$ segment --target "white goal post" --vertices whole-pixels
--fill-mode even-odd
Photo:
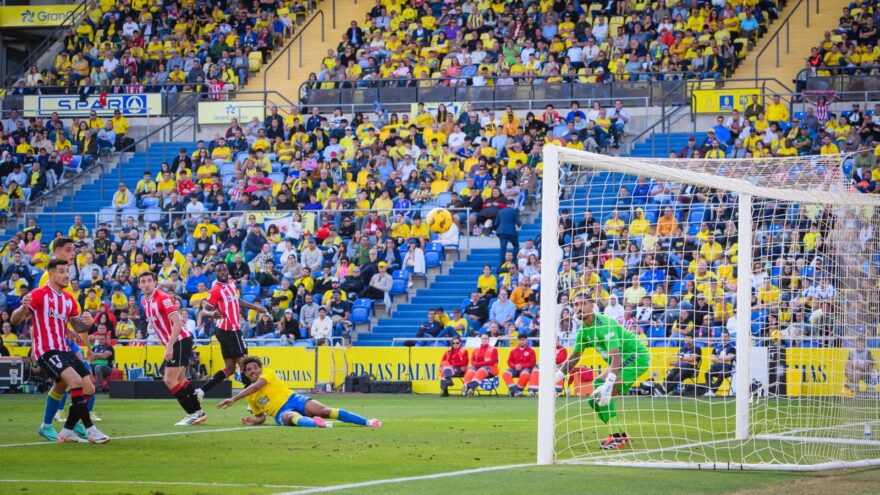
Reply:
[[[880,465],[880,379],[876,365],[880,353],[880,197],[855,191],[849,179],[852,157],[846,155],[748,159],[655,159],[614,157],[547,145],[543,149],[543,171],[540,256],[540,366],[554,370],[557,341],[570,351],[579,326],[567,302],[580,292],[591,293],[598,309],[635,334],[649,354],[650,366],[624,395],[614,398],[610,422],[590,400],[591,382],[607,365],[601,355],[588,348],[581,359],[583,371],[560,382],[551,371],[539,374],[537,464],[578,463],[688,469],[813,470]],[[599,444],[615,422],[625,429],[632,442],[620,449],[602,450]]]

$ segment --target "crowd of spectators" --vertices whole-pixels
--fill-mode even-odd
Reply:
[[[227,130],[169,157],[156,170],[147,171],[136,185],[122,182],[105,210],[113,220],[89,225],[79,216],[68,230],[44,234],[31,217],[28,226],[3,245],[5,308],[13,308],[22,294],[33,287],[52,252],[53,239],[70,235],[77,243],[78,262],[73,290],[86,309],[106,318],[113,338],[152,338],[139,311],[135,277],[147,269],[157,273],[160,287],[178,296],[197,337],[211,337],[213,326],[197,309],[217,263],[227,263],[244,296],[260,300],[272,310],[269,316],[248,322],[247,335],[258,338],[319,343],[350,340],[351,315],[361,301],[387,302],[394,286],[411,284],[411,276],[426,273],[426,253],[457,245],[461,234],[495,236],[500,210],[527,207],[536,199],[542,172],[541,151],[545,142],[576,147],[610,145],[624,132],[629,113],[617,102],[614,121],[605,117],[605,109],[594,110],[609,131],[603,135],[595,125],[583,126],[587,116],[573,101],[570,112],[551,127],[532,114],[523,119],[509,108],[498,112],[466,106],[450,120],[444,106],[430,111],[421,105],[415,114],[377,113],[346,116],[339,110],[323,116],[317,108],[304,115],[295,107],[283,115],[271,107],[263,121],[233,122]],[[428,231],[422,214],[440,204],[454,211],[454,227],[438,236]],[[557,114],[550,106],[544,114]]]
[[[880,24],[880,10],[877,10],[877,1],[863,0],[859,2],[854,2],[843,8],[838,27],[834,30],[825,32],[822,41],[811,49],[810,54],[806,61],[806,69],[798,80],[799,92],[805,87],[805,77],[826,77],[842,75],[880,75],[880,33],[877,28]]]
[[[263,0],[256,2],[231,2],[224,0],[193,2],[164,2],[99,0],[90,2],[81,21],[68,29],[63,40],[64,47],[50,68],[31,67],[9,92],[13,94],[79,94],[83,96],[96,96],[102,93],[117,94],[197,92],[216,99],[245,84],[250,74],[267,62],[272,52],[294,28],[294,16],[308,12],[309,3],[302,0]]]
[[[102,153],[107,153],[126,145],[132,140],[127,137],[130,126],[128,119],[116,110],[112,118],[102,119],[93,110],[88,118],[75,118],[67,122],[54,111],[47,120],[41,117],[24,119],[17,109],[10,109],[7,118],[0,121],[0,192],[0,217],[4,218],[20,213],[28,202],[36,199],[52,190],[65,178],[86,169],[98,159]]]
[[[855,171],[850,175],[861,188],[874,191],[873,184],[880,172],[876,171],[877,159],[880,155],[880,104],[875,104],[869,109],[863,109],[859,103],[853,103],[850,109],[837,112],[830,109],[835,98],[826,99],[820,96],[816,100],[806,97],[807,105],[805,111],[791,114],[788,106],[777,94],[769,101],[762,103],[758,96],[753,96],[742,112],[735,110],[728,115],[718,115],[715,124],[708,129],[705,137],[690,136],[687,146],[677,151],[670,151],[670,158],[744,158],[789,157],[816,155],[835,155],[843,153],[855,153]]]
[[[363,23],[352,22],[335,51],[330,49],[319,73],[310,75],[311,88],[368,87],[379,83],[404,86],[478,86],[557,83],[565,82],[596,83],[615,81],[677,80],[686,78],[717,79],[728,76],[777,14],[779,5],[771,0],[740,2],[627,2],[621,1],[601,2],[529,1],[519,2],[459,0],[443,2],[416,1],[394,2],[378,0]]]

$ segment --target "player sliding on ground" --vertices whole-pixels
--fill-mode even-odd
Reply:
[[[70,388],[71,406],[64,427],[56,437],[61,442],[108,443],[110,438],[98,430],[92,423],[87,404],[94,393],[94,386],[90,379],[90,374],[80,359],[72,352],[64,337],[69,336],[75,340],[81,339],[78,333],[87,332],[94,322],[89,312],[81,314],[73,296],[63,290],[69,285],[68,263],[60,258],[49,262],[47,269],[49,283],[22,297],[21,304],[11,315],[11,323],[16,326],[30,315],[33,321],[33,354],[42,369],[60,385],[59,389]],[[86,430],[87,438],[83,439],[73,430],[80,420]],[[68,321],[74,329],[67,329]]]
[[[191,383],[185,377],[186,368],[191,358],[193,347],[193,339],[187,330],[183,328],[180,316],[175,306],[173,297],[157,289],[156,275],[149,271],[138,275],[138,283],[143,295],[142,306],[149,326],[154,329],[157,336],[165,347],[165,368],[163,381],[187,414],[176,426],[198,425],[206,421],[207,415],[202,409]]]
[[[382,426],[378,419],[368,419],[341,409],[332,409],[307,396],[293,392],[280,380],[272,369],[262,367],[260,358],[249,356],[241,360],[242,371],[250,381],[250,385],[236,395],[217,404],[217,408],[224,409],[229,407],[239,400],[246,398],[253,415],[242,418],[241,423],[247,426],[260,425],[266,421],[268,415],[273,417],[276,425],[314,428],[325,428],[333,425],[324,419],[337,419],[343,422],[376,428]]]
[[[587,402],[604,423],[612,427],[612,433],[601,444],[601,448],[607,450],[619,449],[629,444],[630,440],[618,420],[613,397],[627,392],[643,373],[650,369],[650,355],[646,347],[637,339],[635,335],[622,327],[617,321],[602,314],[594,314],[594,301],[588,293],[578,293],[574,302],[574,312],[581,324],[572,355],[563,366],[563,372],[567,375],[578,363],[585,348],[594,348],[607,363],[606,369],[594,382],[594,392]]]

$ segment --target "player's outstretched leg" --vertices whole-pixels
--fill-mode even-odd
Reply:
[[[322,417],[317,416],[310,418],[304,416],[295,411],[288,411],[283,414],[282,419],[282,424],[285,426],[292,426],[306,428],[328,428],[332,427],[332,423],[325,421]]]
[[[342,409],[330,408],[315,400],[309,400],[306,404],[305,411],[307,415],[315,417],[342,421],[342,422],[377,428],[381,427],[381,422],[377,419],[369,419]]]
[[[199,401],[203,399],[206,392],[210,390],[233,374],[234,368],[234,363],[232,368],[227,366],[217,372],[204,384],[200,388],[195,390],[196,395]]]

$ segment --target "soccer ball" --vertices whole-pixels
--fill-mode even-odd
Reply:
[[[443,234],[449,230],[453,222],[451,213],[445,208],[438,207],[431,210],[427,215],[426,222],[429,229],[436,234]]]

